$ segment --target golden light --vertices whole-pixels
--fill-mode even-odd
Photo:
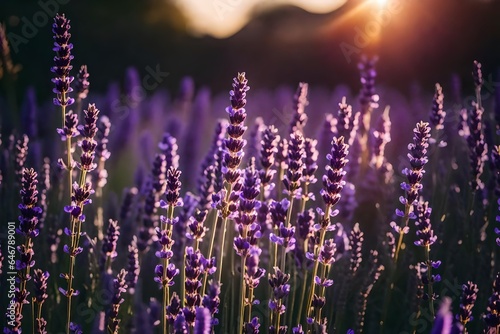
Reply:
[[[335,10],[345,4],[347,0],[273,0],[275,1],[262,0],[175,0],[177,4],[187,17],[189,27],[193,33],[202,35],[205,34],[220,38],[228,37],[240,30],[251,18],[253,13],[266,10],[273,6],[288,5],[294,5],[312,13],[327,13]]]
[[[383,7],[387,5],[388,1],[389,0],[375,0],[376,3],[381,7]]]

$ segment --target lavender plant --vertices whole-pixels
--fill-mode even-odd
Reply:
[[[81,66],[73,81],[70,23],[65,15],[57,15],[52,26],[54,37],[54,103],[62,113],[57,137],[65,142],[64,155],[57,166],[50,164],[58,154],[44,127],[34,128],[32,122],[48,112],[42,103],[35,107],[34,92],[27,92],[21,130],[2,126],[0,202],[1,210],[8,218],[16,212],[11,194],[22,191],[17,237],[10,237],[9,227],[2,226],[0,232],[9,237],[0,250],[1,278],[10,276],[12,259],[16,275],[13,312],[7,310],[4,332],[71,333],[338,333],[411,332],[420,333],[499,332],[499,279],[481,273],[498,272],[498,250],[499,156],[498,135],[488,130],[496,127],[489,112],[494,105],[481,96],[487,70],[476,61],[472,70],[476,100],[462,112],[446,108],[443,93],[447,88],[436,83],[434,92],[418,98],[432,102],[430,115],[414,115],[430,121],[417,123],[408,149],[401,145],[400,135],[409,134],[407,120],[400,117],[401,104],[391,105],[377,112],[379,102],[394,101],[390,89],[380,90],[385,96],[379,101],[374,60],[361,60],[361,103],[349,105],[344,97],[335,112],[319,118],[321,110],[332,110],[331,103],[319,103],[315,87],[301,81],[295,94],[287,92],[293,115],[282,125],[265,112],[275,100],[255,97],[259,111],[246,111],[247,77],[241,72],[233,80],[227,120],[216,120],[222,113],[206,88],[196,93],[193,80],[183,80],[180,98],[171,102],[163,92],[151,92],[151,96],[131,96],[140,83],[139,71],[128,70],[124,95],[116,85],[105,97],[93,92],[98,101],[104,101],[102,114],[93,103],[82,111],[81,104],[88,96],[88,67]],[[128,118],[120,120],[112,105],[115,100],[128,104]],[[391,184],[402,183],[401,208],[390,214],[396,198]],[[392,164],[407,161],[410,165],[403,170],[404,183],[393,173]],[[445,131],[449,149],[430,153]],[[459,133],[444,121],[462,116]],[[2,26],[0,36],[3,62],[7,40]],[[317,183],[319,165],[327,165],[319,187]],[[441,310],[433,311],[439,296],[443,296]],[[210,128],[216,128],[211,140],[203,141]],[[483,210],[461,210],[469,207],[480,202]],[[491,161],[491,170],[484,168],[487,156]],[[457,297],[462,297],[453,304],[445,296]],[[59,273],[63,281],[49,279]],[[165,111],[165,122],[157,111]],[[245,124],[255,124],[248,132]],[[335,99],[348,94],[343,90]]]

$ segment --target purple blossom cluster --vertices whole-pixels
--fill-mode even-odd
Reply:
[[[445,111],[443,91],[447,88],[435,84],[429,123],[418,121],[406,153],[410,165],[401,172],[406,179],[399,183],[393,172],[394,153],[406,150],[393,139],[405,135],[407,123],[396,107],[389,118],[389,108],[377,111],[379,100],[376,83],[375,59],[363,58],[359,66],[362,87],[358,105],[346,103],[353,97],[343,89],[333,94],[338,112],[319,117],[316,110],[323,110],[308,83],[300,82],[296,91],[276,92],[278,99],[288,98],[294,112],[284,135],[269,115],[247,112],[248,79],[243,71],[233,79],[226,112],[230,121],[215,120],[220,101],[211,98],[207,88],[196,92],[193,80],[184,79],[180,95],[171,101],[158,91],[139,98],[131,95],[139,80],[139,72],[129,69],[125,86],[131,114],[120,120],[111,106],[121,94],[117,86],[96,101],[103,103],[102,112],[91,102],[85,110],[81,103],[89,96],[89,73],[86,65],[80,66],[74,81],[70,21],[59,13],[54,20],[54,104],[63,112],[57,133],[66,148],[57,170],[49,163],[57,156],[41,128],[30,124],[39,118],[34,93],[27,93],[28,107],[23,107],[22,130],[0,139],[2,213],[13,214],[9,194],[20,190],[19,221],[14,256],[15,286],[13,315],[7,313],[5,333],[35,332],[39,333],[64,332],[155,333],[327,333],[384,332],[410,326],[404,319],[432,328],[431,333],[463,333],[500,328],[500,275],[493,280],[493,293],[479,287],[491,285],[492,278],[479,272],[496,272],[500,229],[490,222],[499,221],[500,195],[500,151],[487,110],[490,106],[481,94],[485,76],[481,63],[474,62],[473,76],[477,99],[461,115],[460,134],[466,138],[469,157],[462,156],[464,145],[444,126],[447,113],[456,114],[456,110]],[[465,281],[456,315],[447,296],[456,277]],[[394,212],[403,222],[388,224],[396,198],[391,191],[397,182],[405,194],[398,199],[404,208]],[[432,155],[428,147],[440,138],[440,130],[445,130],[451,148]],[[3,275],[12,258],[10,248],[0,250],[0,270]],[[267,95],[256,92],[255,109],[267,110]],[[66,284],[53,284],[49,279],[55,269]],[[63,322],[50,315],[65,309]],[[472,171],[468,180],[462,172],[468,162]],[[433,310],[439,295],[444,296],[439,311]],[[85,310],[96,312],[91,322],[84,316]],[[325,166],[319,185],[318,166]],[[491,170],[483,167],[489,157]],[[32,165],[43,171],[39,177]],[[157,119],[168,122],[158,127]]]

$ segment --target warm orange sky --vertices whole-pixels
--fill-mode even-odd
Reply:
[[[236,32],[244,26],[250,17],[253,10],[265,9],[271,6],[282,5],[295,5],[313,13],[323,13],[330,12],[338,8],[347,2],[347,0],[273,0],[271,5],[269,0],[176,0],[179,7],[184,11],[190,22],[190,27],[195,34],[206,34],[221,38],[230,36]]]

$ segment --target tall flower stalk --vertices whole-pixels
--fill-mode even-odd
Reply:
[[[224,141],[224,152],[222,164],[222,172],[225,183],[225,188],[213,196],[213,205],[218,211],[218,215],[222,218],[221,245],[217,268],[218,272],[218,281],[221,282],[225,248],[228,219],[236,208],[235,203],[238,195],[235,191],[235,186],[240,177],[240,170],[238,169],[244,155],[243,149],[246,143],[242,137],[247,127],[243,125],[247,115],[245,110],[246,102],[246,93],[250,88],[244,72],[238,73],[237,77],[233,79],[233,90],[230,91],[230,98],[231,106],[226,107],[226,111],[229,115],[230,123],[227,128],[227,133],[228,137]],[[218,219],[215,219],[212,229],[211,243],[208,258],[211,257],[214,244],[215,235]]]
[[[409,151],[410,168],[406,168],[401,172],[407,177],[407,182],[401,183],[401,188],[405,191],[406,197],[401,196],[399,199],[404,206],[404,212],[396,208],[396,215],[403,219],[403,224],[399,227],[395,222],[391,222],[391,226],[399,236],[393,262],[397,264],[399,255],[403,242],[404,235],[408,233],[409,229],[408,225],[410,219],[416,218],[413,207],[417,202],[420,192],[423,186],[421,182],[425,172],[424,168],[426,163],[428,162],[427,153],[428,144],[430,136],[430,128],[428,123],[420,121],[413,130],[414,135],[413,142],[408,145]]]
[[[56,75],[52,80],[55,86],[53,90],[57,97],[53,99],[55,105],[61,107],[62,119],[62,128],[58,130],[62,140],[66,140],[66,146],[67,154],[65,164],[64,164],[68,172],[68,180],[69,194],[71,194],[72,188],[72,177],[74,165],[71,157],[72,149],[71,138],[79,134],[75,131],[77,120],[77,116],[70,111],[67,111],[67,107],[71,106],[76,101],[68,95],[73,91],[71,84],[74,79],[70,74],[73,67],[70,63],[74,57],[70,54],[73,46],[70,42],[71,35],[69,31],[71,27],[70,22],[63,13],[62,15],[57,14],[55,18],[52,27],[54,42],[53,50],[57,53],[54,59],[54,65],[50,70]]]
[[[251,267],[247,263],[247,258],[261,252],[258,243],[261,236],[260,225],[256,222],[257,218],[257,209],[259,205],[257,198],[259,196],[260,184],[259,174],[255,169],[252,159],[250,166],[245,169],[242,188],[240,194],[238,210],[239,214],[235,219],[239,236],[234,238],[234,248],[236,252],[240,257],[241,261],[240,308],[240,324],[238,328],[239,334],[243,331],[245,319],[245,307],[248,306],[251,310],[251,303],[247,303],[247,299],[253,299],[253,290],[258,284],[259,279],[264,273],[258,266],[258,260],[253,259]],[[245,283],[250,282],[254,283],[249,286]],[[246,294],[249,287],[249,295]]]
[[[74,271],[76,256],[84,250],[80,246],[80,239],[83,234],[82,229],[82,223],[85,222],[84,206],[91,203],[90,196],[95,193],[90,182],[86,182],[86,177],[88,173],[95,169],[97,165],[94,163],[96,144],[95,138],[97,131],[97,122],[99,111],[94,104],[89,104],[87,110],[84,110],[84,124],[79,126],[78,130],[81,134],[83,138],[78,143],[82,151],[80,158],[80,162],[75,164],[80,170],[79,182],[74,182],[72,189],[71,204],[65,207],[65,211],[70,214],[71,219],[70,228],[64,229],[66,235],[70,237],[70,244],[64,246],[64,252],[68,254],[70,258],[68,272],[60,275],[67,281],[67,289],[59,288],[60,292],[67,297],[67,317],[66,332],[69,334],[71,325],[71,307],[72,297],[79,294],[78,290],[73,289]]]
[[[346,173],[344,169],[348,162],[347,158],[349,146],[344,141],[344,137],[333,137],[331,152],[327,156],[328,164],[325,169],[327,169],[323,177],[323,188],[320,193],[325,204],[325,211],[319,210],[320,220],[319,224],[315,225],[315,230],[319,235],[319,242],[315,247],[313,253],[308,253],[307,257],[314,262],[313,273],[312,271],[313,285],[310,290],[309,297],[307,303],[307,318],[311,320],[314,311],[313,300],[317,284],[316,278],[318,274],[318,270],[320,262],[321,248],[325,242],[326,232],[335,230],[335,225],[331,225],[331,217],[338,215],[338,210],[331,210],[339,201],[341,197],[340,194],[345,184],[344,177]]]
[[[34,270],[34,297],[32,301],[37,306],[35,314],[33,315],[35,319],[35,329],[36,333],[41,334],[46,334],[47,332],[46,330],[47,322],[42,315],[42,307],[44,303],[48,298],[47,291],[47,281],[50,275],[50,274],[39,269]]]
[[[156,276],[155,281],[161,284],[162,292],[162,316],[161,321],[163,334],[168,333],[167,314],[167,306],[170,300],[170,292],[169,287],[174,284],[173,278],[179,274],[179,269],[176,268],[174,264],[169,262],[173,255],[172,248],[174,241],[172,238],[173,226],[178,222],[178,218],[174,218],[174,209],[178,206],[182,206],[183,203],[180,197],[180,190],[181,186],[180,177],[181,172],[176,168],[172,166],[167,170],[166,183],[166,188],[165,193],[166,201],[160,199],[160,207],[167,210],[167,216],[160,216],[161,226],[156,228],[156,232],[158,239],[160,250],[156,252],[156,257],[160,258],[161,264],[156,266],[155,271]]]
[[[440,265],[442,261],[434,261],[430,259],[430,254],[431,246],[436,242],[437,238],[434,234],[430,220],[432,209],[428,206],[428,202],[424,202],[420,201],[419,203],[414,205],[414,211],[416,214],[416,227],[417,229],[416,234],[417,240],[414,242],[416,246],[423,247],[425,254],[425,262],[420,266],[426,276],[422,276],[423,285],[427,285],[428,290],[427,295],[427,299],[429,302],[429,311],[433,319],[435,315],[434,304],[436,297],[433,291],[433,284],[440,281],[440,276],[431,274],[433,269],[437,269]]]
[[[21,202],[19,205],[20,212],[19,221],[19,226],[15,231],[23,237],[23,244],[17,248],[21,259],[16,260],[15,267],[17,271],[17,276],[16,280],[19,285],[15,290],[15,317],[12,328],[5,328],[5,333],[21,333],[21,328],[23,316],[23,305],[29,303],[29,293],[27,290],[27,282],[31,280],[30,270],[35,266],[34,258],[33,241],[39,234],[39,218],[42,212],[41,208],[37,206],[38,199],[37,180],[38,174],[32,169],[24,168],[22,174],[21,193]]]

